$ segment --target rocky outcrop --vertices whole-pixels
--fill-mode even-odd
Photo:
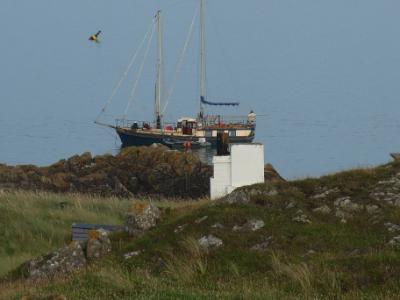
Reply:
[[[87,193],[105,196],[129,197],[138,194],[154,194],[171,197],[198,197],[208,194],[209,188],[209,179],[212,174],[212,168],[202,163],[195,154],[172,151],[165,147],[158,146],[156,147],[131,147],[123,149],[118,155],[102,155],[94,157],[88,152],[81,155],[75,155],[66,160],[62,160],[47,167],[38,167],[31,165],[15,166],[0,165],[0,189],[14,189],[50,191],[55,192],[74,192]]]
[[[240,189],[236,189],[231,193],[227,195],[224,199],[224,202],[231,204],[246,204],[250,202],[250,193],[244,190]]]
[[[83,250],[81,245],[76,242],[72,242],[71,244],[65,247],[50,253],[44,256],[41,256],[26,263],[22,266],[22,271],[27,278],[34,280],[46,278],[51,278],[56,275],[68,273],[72,271],[76,270],[86,265],[86,258]]]
[[[140,235],[144,232],[156,226],[157,222],[161,219],[161,212],[156,206],[151,203],[134,202],[129,212],[125,218],[125,230],[129,235],[134,236]]]
[[[50,279],[58,275],[66,274],[79,269],[85,266],[87,262],[102,258],[111,252],[111,243],[108,236],[108,232],[102,229],[89,231],[89,238],[85,245],[74,241],[69,245],[52,252],[46,255],[36,258],[25,263],[21,267],[21,271],[25,278],[31,280],[46,279]]]
[[[285,181],[285,180],[274,168],[271,164],[266,164],[264,168],[264,177],[266,181]]]

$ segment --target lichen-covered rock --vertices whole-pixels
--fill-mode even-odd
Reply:
[[[335,189],[324,189],[317,194],[312,196],[313,199],[322,199],[327,197],[332,194],[338,193],[341,191],[337,188],[333,188]]]
[[[252,246],[250,250],[254,251],[263,252],[267,251],[272,242],[272,236],[269,236],[262,242],[253,246]]]
[[[256,231],[264,227],[265,225],[264,221],[260,219],[251,219],[242,226],[235,225],[233,228],[233,231]]]
[[[296,214],[292,219],[292,221],[299,223],[306,224],[310,224],[312,223],[311,220],[309,220],[308,216],[304,214],[302,210],[298,210],[296,213]]]
[[[100,229],[94,230],[89,231],[89,238],[87,242],[86,251],[86,253],[87,259],[91,260],[98,259],[110,253],[111,251],[111,244],[110,240],[108,236],[108,232],[101,228]]]
[[[33,280],[47,278],[51,278],[56,275],[63,274],[76,270],[82,267],[86,264],[86,259],[84,253],[80,244],[76,242],[72,242],[71,244],[65,247],[55,251],[48,254],[29,261],[22,266],[22,270],[26,277]]]
[[[364,207],[352,201],[350,197],[342,197],[335,200],[334,204],[336,208],[346,212],[357,212],[363,210]]]
[[[330,206],[324,205],[323,206],[313,209],[313,211],[321,214],[330,214],[331,210],[329,207]]]
[[[387,229],[389,232],[400,232],[400,225],[394,224],[390,222],[386,222],[385,224],[384,222],[384,225]]]
[[[148,230],[156,226],[157,222],[161,219],[161,212],[156,206],[151,203],[134,202],[130,211],[126,216],[125,221],[125,230],[132,236],[140,234],[147,230]]]
[[[202,248],[207,249],[213,248],[217,248],[223,245],[223,241],[221,239],[210,234],[211,235],[201,237],[198,241],[199,244]]]
[[[366,208],[365,206],[367,213],[372,215],[380,212],[380,210],[379,206],[375,205],[373,205],[369,204],[371,205],[366,205]]]
[[[397,237],[393,237],[388,243],[389,245],[397,248],[400,247],[400,236],[395,236]]]
[[[247,191],[240,189],[236,189],[238,190],[235,190],[224,198],[224,202],[226,202],[230,204],[245,204],[249,203],[251,199],[250,195]]]

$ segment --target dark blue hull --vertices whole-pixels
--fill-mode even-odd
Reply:
[[[121,140],[123,147],[132,146],[148,146],[157,143],[166,145],[164,141],[171,136],[165,136],[161,134],[143,134],[139,133],[134,130],[125,129],[121,128],[115,128]],[[229,140],[230,143],[251,143],[254,139],[254,132],[252,135],[245,137],[230,137]],[[174,140],[187,141],[192,141],[197,140],[197,138],[190,136],[174,136]],[[217,137],[206,137],[206,142],[210,142],[211,146],[215,148],[217,144]]]

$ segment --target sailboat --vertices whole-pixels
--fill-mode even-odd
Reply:
[[[215,102],[209,101],[206,96],[205,27],[205,0],[200,0],[200,83],[199,110],[196,117],[181,117],[174,123],[166,123],[163,119],[163,113],[161,108],[162,96],[162,53],[163,47],[161,11],[158,11],[154,18],[154,26],[157,32],[157,55],[154,112],[154,117],[152,121],[146,121],[128,120],[124,114],[124,117],[116,120],[116,124],[112,125],[104,123],[99,120],[101,113],[95,122],[101,125],[105,125],[114,129],[119,136],[123,146],[134,146],[151,145],[155,143],[163,144],[168,146],[175,145],[183,145],[187,146],[196,145],[209,145],[216,147],[218,133],[224,133],[228,134],[230,143],[248,143],[252,142],[255,136],[256,122],[256,114],[252,111],[248,114],[244,116],[228,116],[207,114],[205,108],[208,106],[238,106],[239,102]],[[107,105],[111,101],[111,97],[102,111],[103,113]],[[117,84],[117,88],[120,85],[121,81]],[[115,95],[115,89],[112,95]]]

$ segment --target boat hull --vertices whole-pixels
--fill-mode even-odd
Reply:
[[[134,130],[132,130],[121,128],[116,128],[117,133],[119,136],[123,147],[134,146],[148,146],[157,143],[167,145],[166,140],[172,137],[159,134],[143,134]],[[254,134],[243,137],[230,137],[229,140],[230,143],[251,143],[254,139]],[[189,135],[185,136],[174,136],[173,139],[181,141],[197,141],[197,138]],[[217,137],[205,137],[206,141],[211,144],[211,147],[217,147]]]

